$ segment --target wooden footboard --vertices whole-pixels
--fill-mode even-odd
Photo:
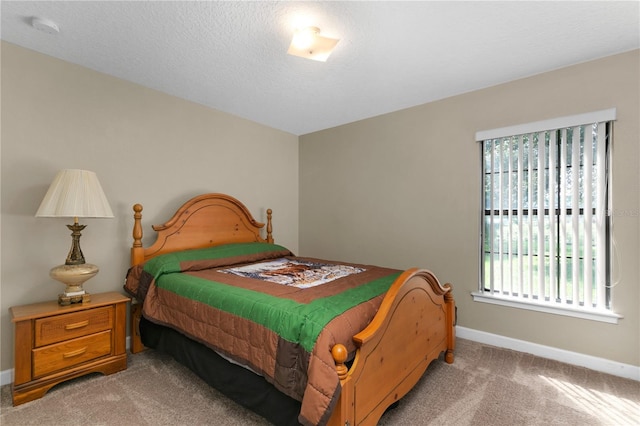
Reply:
[[[341,377],[342,391],[338,404],[329,422],[331,426],[360,425],[375,425],[388,407],[406,394],[418,381],[430,363],[445,351],[445,361],[452,364],[455,345],[455,304],[449,284],[442,286],[430,271],[417,269],[411,269],[404,272],[390,288],[376,316],[367,328],[353,337],[358,349],[351,369],[347,370],[343,363],[346,358],[346,349],[339,344],[332,351],[336,362],[338,373]]]

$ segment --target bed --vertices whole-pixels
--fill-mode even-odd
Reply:
[[[419,380],[431,362],[441,357],[448,363],[453,363],[455,344],[455,305],[450,284],[442,285],[431,271],[415,268],[403,271],[373,266],[297,257],[286,248],[275,244],[272,233],[272,210],[266,210],[266,224],[256,221],[243,203],[228,194],[209,193],[194,197],[181,206],[168,222],[152,227],[156,234],[155,243],[143,247],[142,205],[134,205],[133,244],[125,288],[137,301],[131,305],[131,351],[135,353],[150,347],[168,353],[221,392],[275,424],[375,425],[387,409],[399,401]]]

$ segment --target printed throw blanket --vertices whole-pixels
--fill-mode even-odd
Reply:
[[[234,274],[239,276],[273,282],[278,284],[291,286],[299,288],[308,288],[327,283],[336,279],[348,276],[355,273],[363,272],[365,269],[343,264],[331,264],[285,258],[226,269],[221,269],[220,272]]]
[[[148,320],[171,327],[262,375],[282,392],[303,403],[298,421],[306,425],[326,425],[340,392],[340,385],[330,350],[337,343],[345,344],[352,358],[355,348],[352,337],[367,326],[375,315],[384,295],[401,271],[384,268],[340,263],[295,257],[285,247],[264,243],[240,243],[164,255],[129,269],[125,289],[143,303],[143,314]],[[274,278],[273,272],[277,268],[286,273],[284,277]],[[260,268],[250,264],[261,263]]]

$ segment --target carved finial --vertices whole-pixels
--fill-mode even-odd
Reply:
[[[133,247],[142,247],[142,241],[143,234],[141,222],[143,206],[140,204],[136,204],[133,206],[134,214],[134,225],[132,235],[134,240]]]
[[[341,344],[337,344],[333,346],[331,352],[333,357],[336,364],[336,370],[340,380],[346,379],[348,371],[348,369],[344,363],[347,359],[348,354],[347,350],[345,346]]]
[[[453,289],[451,284],[450,283],[446,283],[443,287],[448,290],[446,294],[445,292],[444,298],[446,302],[447,301],[453,300],[453,295],[452,293]]]
[[[267,209],[266,214],[267,212],[267,242],[269,243],[273,243],[274,241],[272,235],[272,211],[271,209]]]

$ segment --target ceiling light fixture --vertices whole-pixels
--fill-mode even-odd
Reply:
[[[295,31],[292,41],[287,53],[292,55],[323,62],[329,57],[339,40],[339,39],[330,38],[319,35],[320,29],[316,27],[307,27]]]

